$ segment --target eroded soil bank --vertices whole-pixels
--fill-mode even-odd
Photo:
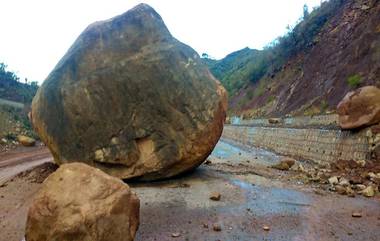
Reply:
[[[298,179],[292,178],[298,174],[292,171],[283,172],[266,167],[278,161],[278,156],[262,149],[238,147],[221,140],[210,157],[211,163],[204,164],[194,171],[183,176],[164,181],[147,183],[128,183],[141,199],[141,224],[135,240],[280,240],[377,240],[380,235],[380,201],[379,196],[370,199],[359,196],[352,198],[325,191],[311,184],[305,184]],[[50,157],[45,155],[43,150],[30,149],[29,153],[24,151],[0,158],[0,196],[0,224],[1,230],[0,241],[21,240],[23,236],[26,214],[34,193],[38,191],[44,178],[55,169]],[[211,192],[218,192],[222,195],[220,201],[213,201],[209,199]],[[30,170],[11,178],[7,175],[11,167],[16,173],[28,169]],[[221,231],[213,231],[214,224],[220,225]],[[362,217],[351,217],[354,212],[360,213]],[[263,230],[264,225],[268,227],[269,231]]]

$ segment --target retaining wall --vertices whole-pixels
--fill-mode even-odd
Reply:
[[[247,145],[256,146],[271,150],[282,155],[289,155],[308,160],[312,160],[319,163],[328,163],[333,162],[339,159],[350,160],[367,160],[371,158],[371,146],[369,143],[369,139],[366,135],[366,129],[359,132],[344,131],[337,129],[307,128],[266,127],[258,126],[232,125],[225,125],[222,138],[230,139]]]
[[[274,126],[279,127],[277,126],[286,127],[314,127],[323,126],[327,128],[333,128],[338,129],[338,115],[334,114],[328,115],[304,116],[297,117],[275,118],[279,123],[273,124],[270,123],[269,119],[264,118],[258,119],[242,119],[239,117],[231,117],[231,124],[235,125],[256,126],[270,126],[270,127]]]

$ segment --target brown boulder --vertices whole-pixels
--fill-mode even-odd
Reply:
[[[221,136],[226,114],[227,102],[225,90],[211,74],[196,52],[188,46],[175,39],[169,32],[159,14],[146,4],[140,4],[126,13],[106,21],[97,22],[89,26],[79,37],[41,86],[32,103],[32,124],[52,153],[57,164],[79,161],[97,167],[112,175],[122,178],[136,178],[151,180],[170,177],[194,168],[201,164],[211,152]]]
[[[291,168],[296,162],[296,160],[290,157],[284,157],[282,158],[281,158],[280,162],[284,162],[285,163]]]
[[[18,137],[17,135],[17,140],[21,145],[29,147],[34,146],[36,142],[35,139],[32,138],[24,135],[19,135]]]
[[[282,119],[280,118],[269,118],[268,121],[270,124],[277,124],[281,123]]]
[[[339,116],[339,124],[342,129],[353,129],[367,126],[375,124],[380,122],[380,89],[374,86],[367,86],[358,89],[354,91],[348,93],[338,105],[337,108],[337,112]]]
[[[26,226],[26,241],[48,241],[55,240],[86,241],[129,241],[133,240],[139,224],[139,201],[135,194],[131,192],[128,186],[119,179],[108,175],[98,169],[89,166],[81,163],[64,164],[44,181],[43,186],[36,196],[34,201],[29,209]]]

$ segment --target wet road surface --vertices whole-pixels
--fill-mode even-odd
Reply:
[[[380,234],[380,198],[367,199],[360,196],[353,198],[342,196],[327,192],[316,194],[312,188],[307,186],[294,184],[276,179],[280,172],[266,167],[278,161],[279,157],[273,153],[260,149],[237,147],[225,141],[220,141],[209,159],[211,164],[204,164],[191,173],[170,180],[148,183],[128,183],[138,195],[141,201],[140,218],[140,226],[135,240],[190,240],[214,241],[219,240],[327,240],[379,240]],[[20,179],[11,182],[0,189],[0,214],[0,225],[3,229],[0,239],[6,241],[21,240],[28,206],[32,199],[33,194],[38,190],[40,184],[30,184],[25,180]],[[221,196],[221,201],[213,201],[208,198],[212,192],[219,192]],[[362,212],[362,218],[352,218],[352,212]],[[213,231],[213,224],[221,225],[221,231]],[[172,233],[179,233],[180,237],[172,237]],[[30,163],[35,163],[43,160],[38,158]],[[266,232],[262,226],[268,226],[270,230]],[[4,173],[1,167],[0,174]]]
[[[210,158],[212,164],[202,166],[192,173],[177,179],[148,184],[134,183],[130,184],[141,199],[141,223],[136,240],[256,240],[379,240],[380,234],[380,201],[361,197],[351,198],[330,193],[323,195],[317,194],[310,188],[290,184],[246,172],[236,171],[236,169],[248,169],[254,166],[263,168],[276,162],[279,157],[272,153],[261,149],[253,149],[239,148],[221,140]],[[221,193],[221,201],[213,201],[209,199],[210,194],[215,191]],[[216,223],[222,226],[222,231],[218,232],[214,231],[212,225]],[[363,218],[352,218],[352,212],[362,212]],[[171,237],[171,233],[180,233],[181,237]],[[268,226],[270,230],[264,231],[262,226]]]

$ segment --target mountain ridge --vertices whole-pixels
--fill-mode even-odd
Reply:
[[[337,104],[347,92],[365,85],[379,85],[380,65],[380,4],[378,0],[343,1],[337,0],[322,3],[321,7],[313,11],[291,31],[285,36],[279,38],[253,58],[248,59],[239,52],[235,52],[234,58],[243,61],[243,66],[220,73],[214,70],[217,64],[209,65],[211,71],[225,86],[229,92],[230,98],[230,114],[250,117],[296,115],[309,115],[334,112]],[[260,66],[252,71],[241,75],[238,70],[249,69],[249,66]],[[230,55],[223,59],[216,62],[221,66],[232,59]],[[230,65],[236,66],[236,61]],[[234,82],[239,84],[233,86]]]

